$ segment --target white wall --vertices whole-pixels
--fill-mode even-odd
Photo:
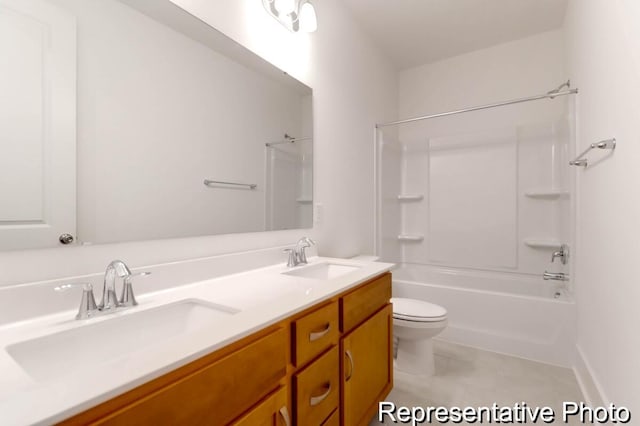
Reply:
[[[568,204],[562,201],[530,199],[524,193],[534,190],[568,189],[567,149],[569,142],[567,127],[567,97],[502,107],[403,125],[399,127],[399,140],[404,145],[403,192],[424,194],[424,201],[402,204],[403,233],[425,236],[424,243],[405,243],[404,260],[411,263],[422,263],[526,273],[540,276],[545,269],[560,270],[559,262],[550,266],[551,249],[530,248],[523,242],[528,239],[554,240],[568,242],[568,233],[560,227],[562,214],[568,214]],[[546,93],[568,79],[564,65],[564,39],[562,30],[555,30],[402,71],[399,78],[399,116],[404,119]]]
[[[574,258],[577,262],[575,274],[578,312],[578,327],[577,344],[580,357],[578,361],[579,371],[589,390],[587,371],[598,389],[588,397],[596,402],[600,399],[630,408],[635,418],[640,417],[640,371],[637,366],[640,355],[640,342],[638,338],[640,287],[637,274],[640,255],[640,192],[637,187],[640,180],[640,126],[640,4],[635,0],[571,0],[566,17],[567,50],[569,54],[568,68],[573,81],[580,91],[577,101],[578,129],[578,149],[583,150],[588,144],[615,136],[619,144],[614,154],[586,170],[577,170],[578,200],[577,246]],[[596,160],[602,156],[593,152],[589,157]]]
[[[253,0],[240,0],[228,2],[213,2],[202,0],[183,0],[185,6],[212,25],[310,86],[314,88],[314,199],[322,205],[321,223],[314,225],[313,231],[287,231],[109,245],[0,253],[1,283],[6,285],[42,279],[78,275],[102,270],[109,261],[118,256],[134,266],[292,243],[306,233],[318,240],[321,255],[348,256],[373,250],[373,128],[375,123],[394,119],[396,115],[396,74],[390,63],[362,33],[339,0],[324,0],[315,4],[320,29],[312,35],[290,33],[265,12],[260,2]]]

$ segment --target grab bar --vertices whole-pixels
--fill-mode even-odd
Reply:
[[[217,184],[226,185],[237,186],[246,187],[252,190],[257,188],[257,184],[251,184],[239,183],[220,181],[211,180],[205,179],[204,181],[204,185],[209,186]]]
[[[570,165],[575,166],[581,166],[588,167],[588,159],[583,158],[587,153],[596,148],[600,149],[604,149],[613,150],[616,148],[616,138],[605,140],[595,143],[590,144],[588,148],[583,152],[574,160],[569,162]]]

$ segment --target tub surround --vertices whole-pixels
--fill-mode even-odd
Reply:
[[[316,257],[310,257],[309,264],[328,262],[347,265],[358,265],[358,269],[332,279],[318,280],[282,274],[290,269],[282,263],[250,270],[239,271],[243,258],[238,256],[226,271],[236,270],[228,275],[206,279],[202,278],[203,265],[211,265],[220,259],[205,259],[190,263],[198,278],[191,283],[171,287],[156,277],[157,291],[138,291],[137,296],[140,306],[113,314],[82,321],[75,320],[76,306],[41,316],[21,319],[0,326],[0,340],[4,348],[13,344],[91,324],[96,324],[182,300],[191,299],[227,306],[240,311],[222,321],[189,333],[144,347],[137,351],[103,364],[92,365],[90,369],[70,367],[61,378],[38,382],[29,376],[5,350],[0,353],[0,369],[3,373],[0,382],[0,411],[4,424],[32,424],[57,422],[85,410],[176,369],[332,297],[339,294],[389,270],[392,264]],[[244,257],[248,265],[254,265],[273,254],[273,249],[260,254],[251,253]],[[41,295],[42,300],[51,300],[55,306],[57,293]],[[41,291],[49,291],[54,282],[37,284]],[[186,266],[178,263],[167,267],[175,273],[168,275],[176,277],[175,271]],[[138,281],[133,288],[146,289],[143,279]],[[20,295],[28,285],[18,287],[13,295]],[[72,295],[80,302],[80,290]],[[10,289],[4,289],[7,297],[11,295]],[[103,343],[118,345],[116,340]],[[153,283],[150,279],[146,286]]]

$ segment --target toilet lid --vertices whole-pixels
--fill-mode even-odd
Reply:
[[[425,322],[432,321],[439,321],[445,318],[447,314],[446,309],[441,306],[419,300],[403,298],[392,298],[391,301],[393,305],[393,316],[399,319],[403,319],[411,321],[421,321]]]

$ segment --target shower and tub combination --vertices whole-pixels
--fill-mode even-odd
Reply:
[[[574,345],[573,338],[575,307],[572,298],[571,249],[574,245],[575,185],[569,164],[575,145],[573,109],[576,91],[567,82],[545,94],[377,125],[375,145],[376,195],[376,253],[382,260],[397,263],[393,275],[393,297],[427,302],[446,309],[446,320],[438,337],[453,342],[563,366],[571,365]],[[430,342],[417,351],[411,341],[403,354],[402,328],[396,327],[396,334],[401,336],[398,348],[398,368],[419,373],[410,357],[429,350]],[[406,319],[401,312],[394,312],[394,317]]]

